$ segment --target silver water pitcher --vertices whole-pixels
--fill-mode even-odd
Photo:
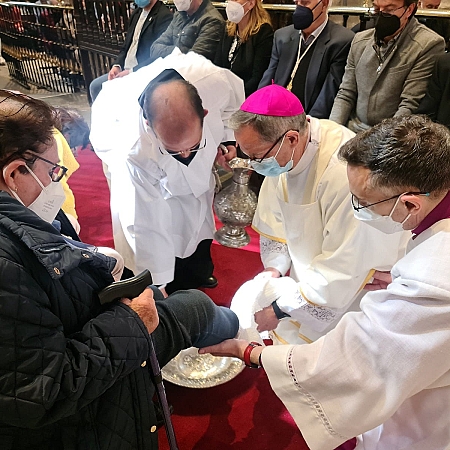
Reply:
[[[250,168],[248,159],[234,158],[228,162],[233,171],[231,184],[216,194],[214,201],[214,209],[217,216],[224,226],[215,233],[214,238],[221,244],[228,247],[237,248],[247,245],[250,241],[250,237],[244,228],[251,224],[257,205],[257,199],[256,195],[249,187],[249,180],[252,169]]]

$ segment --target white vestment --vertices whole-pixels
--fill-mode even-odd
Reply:
[[[214,225],[212,206],[214,183],[212,168],[219,143],[234,140],[233,131],[227,128],[228,119],[240,106],[245,99],[242,80],[227,70],[215,66],[207,59],[192,52],[184,55],[176,48],[173,53],[125,77],[106,82],[92,107],[91,141],[96,152],[107,166],[111,174],[111,209],[115,247],[124,256],[126,266],[137,272],[147,268],[151,271],[154,284],[164,284],[173,280],[175,257],[186,258],[195,251],[199,242],[213,237]],[[200,150],[188,166],[161,151],[155,135],[145,122],[138,100],[148,83],[164,70],[169,68],[177,71],[197,88],[207,114],[204,121],[202,142],[206,138],[206,148]]]
[[[280,244],[280,251],[273,247],[268,253],[261,249],[264,267],[276,267],[284,276],[290,269],[291,284],[278,285],[277,279],[268,280],[270,296],[265,303],[256,291],[258,306],[277,300],[278,307],[292,317],[282,319],[272,336],[274,343],[302,343],[314,341],[334,327],[343,314],[350,309],[358,308],[360,298],[358,294],[375,270],[390,270],[399,257],[400,243],[403,233],[389,236],[363,224],[354,218],[346,173],[346,165],[338,160],[337,150],[355,134],[342,126],[330,121],[310,118],[310,141],[300,161],[292,170],[277,177],[267,177],[263,182],[253,223],[253,227],[260,235]],[[244,299],[238,290],[231,306],[241,319],[241,303],[250,301],[247,295]]]
[[[438,222],[409,242],[406,255],[392,269],[392,282],[387,289],[367,293],[361,302],[361,312],[346,313],[334,330],[310,345],[268,347],[263,350],[262,361],[272,387],[294,418],[311,450],[331,450],[350,438],[359,435],[357,450],[450,450],[450,257],[447,250],[450,246],[450,219],[445,219]]]

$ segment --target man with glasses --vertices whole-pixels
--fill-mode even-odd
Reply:
[[[344,144],[339,151],[339,157],[346,162],[349,185],[356,207],[355,214],[358,219],[365,218],[365,228],[380,228],[380,224],[393,223],[398,230],[409,230],[412,237],[408,243],[406,253],[392,269],[388,288],[367,294],[361,303],[361,311],[347,314],[334,329],[320,340],[307,346],[253,346],[244,340],[229,340],[201,351],[219,355],[236,356],[257,367],[263,365],[272,387],[288,409],[311,450],[332,450],[353,436],[358,436],[356,450],[448,450],[450,439],[449,419],[450,415],[450,261],[448,249],[450,245],[450,132],[445,126],[432,123],[426,116],[412,116],[388,119]],[[370,219],[360,212],[369,211]]]
[[[386,237],[381,233],[363,226],[353,216],[345,166],[336,159],[339,148],[355,135],[351,131],[330,121],[307,117],[298,98],[281,86],[272,85],[261,89],[250,96],[231,118],[230,125],[235,131],[236,141],[242,152],[248,155],[254,170],[266,176],[262,186],[252,227],[260,234],[261,256],[265,271],[242,287],[233,300],[232,307],[238,314],[241,323],[246,323],[247,305],[254,301],[255,320],[258,332],[271,331],[273,340],[279,343],[310,343],[332,329],[346,311],[358,307],[360,298],[359,294],[376,270],[389,270],[399,257],[401,235]]]
[[[414,16],[417,8],[417,0],[373,0],[373,13],[375,17],[375,28],[357,33],[352,43],[343,79],[331,111],[330,119],[347,126],[355,132],[365,130],[387,118],[411,114],[416,110],[427,89],[428,80],[431,75],[436,56],[444,53],[445,44],[444,39],[425,26],[420,24]]]
[[[115,247],[124,258],[127,267],[136,272],[149,268],[154,284],[166,286],[166,292],[170,294],[176,290],[217,286],[210,251],[215,226],[212,206],[215,184],[212,169],[220,144],[233,140],[233,132],[227,128],[228,119],[244,100],[243,82],[231,72],[217,67],[204,58],[192,52],[185,54],[176,52],[110,85],[106,84],[93,106],[91,142],[101,159],[106,163],[111,174],[111,206]]]

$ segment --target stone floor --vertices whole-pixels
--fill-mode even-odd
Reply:
[[[33,88],[29,90],[25,88],[10,77],[7,66],[0,66],[0,89],[16,90],[31,96],[45,101],[49,103],[53,106],[59,106],[78,110],[88,123],[90,123],[90,107],[87,99],[87,95],[85,92],[77,93],[63,93],[53,92],[43,89]]]

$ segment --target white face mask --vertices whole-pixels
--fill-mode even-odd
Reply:
[[[401,196],[407,194],[405,193],[399,196],[392,209],[388,216],[383,216],[370,210],[369,208],[365,208],[358,211],[354,210],[353,211],[355,218],[366,223],[384,233],[389,234],[395,234],[393,233],[404,231],[403,224],[412,216],[409,213],[406,218],[401,222],[397,222],[392,219],[392,215],[394,211],[400,200]]]
[[[177,11],[186,11],[190,8],[192,0],[174,0],[174,3],[176,7]]]
[[[246,2],[242,5],[236,1],[228,1],[226,7],[226,14],[229,21],[236,24],[240,22],[243,18],[249,11],[245,12],[243,7],[249,2]]]
[[[29,167],[25,165],[26,168],[40,186],[42,190],[38,196],[28,207],[28,209],[32,210],[40,217],[47,222],[52,223],[65,200],[65,194],[62,186],[60,182],[50,182],[49,186],[44,186],[39,179]],[[17,193],[11,190],[12,195],[23,204],[23,203]]]

